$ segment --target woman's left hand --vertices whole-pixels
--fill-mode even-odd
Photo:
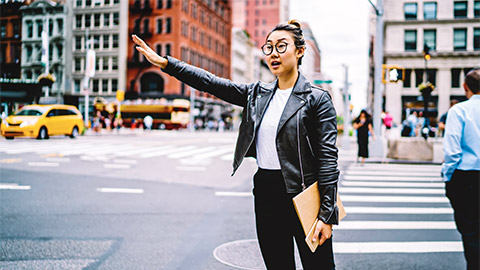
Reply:
[[[315,232],[312,239],[314,243],[320,236],[320,240],[319,245],[321,245],[328,239],[332,236],[332,225],[330,224],[326,224],[320,220],[317,223]]]

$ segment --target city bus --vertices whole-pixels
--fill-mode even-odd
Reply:
[[[163,99],[159,100],[144,100],[142,101],[138,100],[130,101],[128,100],[120,105],[120,116],[124,126],[131,127],[133,122],[137,126],[142,123],[145,116],[150,115],[153,119],[153,123],[152,128],[157,129],[177,129],[186,128],[190,119],[190,101],[183,99],[178,99],[170,100]],[[117,112],[117,105],[115,101],[107,104],[99,102],[95,103],[95,104],[95,110],[102,112],[102,115],[110,115],[110,117],[114,117]]]

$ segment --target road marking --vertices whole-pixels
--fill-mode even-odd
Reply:
[[[415,203],[449,203],[449,200],[445,197],[436,197],[438,196],[433,197],[405,196],[363,196],[345,195],[341,195],[341,200],[344,202],[392,202]]]
[[[360,170],[364,170],[371,171],[369,170],[386,171],[409,172],[436,172],[440,173],[441,169],[441,166],[433,165],[400,165],[394,164],[396,165],[390,164],[365,164],[365,166],[357,165],[351,165],[350,164],[349,169]]]
[[[78,148],[80,149],[66,150],[58,152],[59,154],[67,156],[67,155],[71,155],[90,154],[92,150],[93,151],[95,150],[108,148],[113,147],[110,145],[90,145],[92,146],[80,147]]]
[[[215,191],[215,196],[232,197],[253,197],[253,196],[252,192],[227,192],[217,191],[216,193]]]
[[[339,223],[339,225],[334,227],[334,230],[425,230],[456,230],[456,226],[454,221],[343,221]]]
[[[377,175],[386,176],[397,176],[399,175],[409,177],[434,177],[438,178],[439,177],[439,173],[435,172],[403,172],[385,171],[371,170],[373,171],[361,170],[354,170],[348,169],[345,173],[345,175],[354,176],[354,175],[358,176],[363,175],[374,175],[379,176]]]
[[[137,164],[137,160],[120,159],[116,159],[112,161],[115,163],[126,164]]]
[[[229,153],[229,154],[221,156],[220,158],[221,160],[232,161],[234,157],[234,154],[233,153]]]
[[[409,214],[407,215],[414,214],[453,214],[453,209],[445,207],[433,207],[429,208],[421,207],[345,207],[346,213],[351,214]]]
[[[59,158],[46,158],[46,161],[49,162],[56,162],[63,163],[70,162],[70,158],[63,158],[57,157]]]
[[[105,156],[95,156],[84,155],[80,156],[81,161],[82,160],[89,161],[99,161],[108,162],[109,160],[109,158]]]
[[[56,145],[49,144],[45,145],[36,144],[36,145],[31,144],[33,145],[28,145],[21,147],[16,148],[9,150],[4,151],[8,154],[17,154],[30,152],[34,152],[38,150],[45,149],[50,149]],[[67,143],[59,143],[58,145],[59,147],[63,147],[67,146]]]
[[[59,167],[60,163],[56,162],[28,162],[28,165],[34,167]]]
[[[356,181],[395,181],[416,182],[443,182],[442,178],[440,177],[419,177],[397,176],[354,176],[346,175],[342,178],[345,180]]]
[[[97,188],[98,193],[99,192],[108,193],[119,193],[136,194],[140,194],[144,193],[144,190],[142,189],[121,188],[120,188]]]
[[[17,163],[21,162],[23,160],[20,158],[12,158],[8,159],[4,159],[0,160],[0,163],[4,163],[8,164]]]
[[[340,182],[342,186],[354,186],[375,187],[416,187],[437,188],[444,188],[446,184],[442,183],[414,183],[394,182],[390,182],[386,183],[382,182],[377,182],[347,181],[342,181]]]
[[[178,166],[177,165],[176,170],[183,171],[206,171],[206,167],[202,166]]]
[[[140,158],[149,158],[158,156],[162,156],[168,154],[176,152],[184,151],[196,148],[198,147],[194,146],[190,145],[190,146],[177,147],[161,150],[155,152],[147,153],[140,155]]]
[[[116,156],[121,157],[134,155],[138,155],[144,153],[154,152],[165,149],[170,149],[174,147],[173,145],[166,145],[168,146],[164,146],[154,147],[152,148],[147,146],[147,148],[141,148],[127,151],[123,151],[119,153],[115,153]]]
[[[211,146],[209,147],[203,147],[198,149],[194,149],[189,151],[182,152],[169,154],[167,157],[169,158],[176,159],[182,158],[184,157],[191,156],[195,154],[207,152],[212,150],[216,148]]]
[[[131,165],[129,164],[104,164],[104,168],[115,169],[127,169],[131,168]]]
[[[229,154],[233,155],[233,152],[232,147],[228,147],[226,148],[218,149],[218,150],[201,154],[194,155],[193,158],[197,159],[201,159],[213,157],[221,155],[227,153],[231,153]]]
[[[443,189],[421,189],[393,188],[358,188],[344,187],[340,187],[339,190],[340,193],[359,193],[382,194],[438,194],[445,195],[445,190]]]
[[[30,190],[31,188],[31,186],[21,185],[14,183],[0,183],[0,189],[15,190]]]
[[[362,253],[425,253],[448,252],[463,252],[463,246],[461,241],[435,241],[413,242],[337,242],[333,241],[333,249],[334,253],[351,253],[355,254]]]

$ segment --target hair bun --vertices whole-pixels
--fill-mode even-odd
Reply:
[[[286,23],[289,24],[301,29],[301,25],[300,22],[294,19],[290,20]]]

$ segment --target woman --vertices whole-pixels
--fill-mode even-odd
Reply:
[[[338,224],[338,212],[336,204],[337,183],[338,179],[336,137],[336,114],[330,97],[327,92],[312,85],[299,73],[298,69],[305,51],[305,42],[300,24],[296,20],[276,26],[268,35],[265,44],[261,47],[270,70],[278,79],[270,84],[259,82],[248,84],[241,84],[217,77],[199,68],[191,66],[171,57],[160,57],[140,39],[134,35],[132,37],[139,51],[153,64],[159,66],[163,71],[196,89],[210,93],[225,101],[244,107],[234,158],[233,167],[233,174],[246,156],[255,157],[259,168],[254,177],[254,192],[257,236],[264,261],[268,269],[295,269],[293,236],[297,243],[304,269],[335,269],[332,247],[332,224]],[[319,220],[313,240],[320,238],[322,245],[312,254],[305,242],[305,235],[294,209],[292,198],[317,180],[322,203],[318,216]]]
[[[362,159],[361,161],[362,167],[365,162],[365,158],[369,158],[368,145],[369,131],[374,141],[375,137],[372,125],[372,121],[370,115],[364,110],[362,110],[359,116],[355,119],[353,124],[353,128],[357,130],[358,155]]]

